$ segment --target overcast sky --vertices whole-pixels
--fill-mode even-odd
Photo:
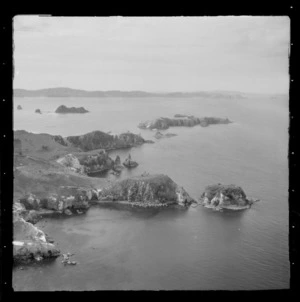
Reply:
[[[249,16],[233,17],[87,17],[57,17],[15,16],[14,21],[14,65],[15,71],[14,88],[37,89],[55,87],[66,87],[89,90],[133,90],[156,91],[186,91],[219,90],[271,93],[288,93],[289,85],[289,65],[290,21],[288,17],[253,17]]]

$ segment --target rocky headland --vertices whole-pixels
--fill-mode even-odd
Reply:
[[[215,210],[221,210],[225,209],[230,210],[242,210],[250,208],[252,204],[258,200],[253,199],[247,197],[245,193],[241,187],[234,185],[228,185],[217,184],[211,185],[206,187],[203,193],[200,198],[201,204],[207,208],[211,208]]]
[[[102,201],[121,202],[144,207],[156,207],[174,205],[182,207],[188,206],[192,203],[195,202],[182,187],[178,186],[171,178],[166,175],[161,174],[153,175],[148,174],[117,181],[105,188],[99,192],[99,200]]]
[[[177,114],[177,115],[173,118],[162,117],[149,121],[142,122],[137,126],[142,129],[147,129],[154,130],[152,129],[161,130],[165,130],[169,128],[170,127],[192,127],[196,125],[199,125],[203,127],[206,127],[210,125],[217,124],[228,124],[232,122],[227,118],[207,117],[200,118],[192,116],[182,115]]]
[[[64,114],[69,113],[85,113],[90,112],[83,107],[67,107],[64,105],[62,105],[58,107],[55,112],[56,113]]]

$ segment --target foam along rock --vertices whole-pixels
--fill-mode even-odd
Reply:
[[[123,163],[124,166],[128,168],[133,168],[138,166],[138,163],[134,161],[131,159],[131,155],[129,154],[125,161]]]
[[[252,199],[247,197],[245,193],[241,187],[234,185],[227,185],[218,184],[212,185],[206,187],[203,193],[200,198],[200,200],[203,206],[217,210],[227,209],[230,210],[241,210],[250,208],[252,204],[259,200]]]

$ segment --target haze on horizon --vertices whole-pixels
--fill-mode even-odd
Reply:
[[[249,16],[193,17],[52,17],[19,15],[13,19],[14,33],[14,88],[33,89],[32,90],[55,87],[66,87],[87,90],[134,90],[158,92],[183,91],[187,92],[216,90],[237,91],[255,93],[288,93],[289,85],[290,18],[286,16],[257,17]]]

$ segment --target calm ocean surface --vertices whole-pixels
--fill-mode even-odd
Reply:
[[[142,134],[144,138],[155,140],[155,144],[148,144],[128,150],[110,152],[113,159],[118,153],[123,161],[130,151],[132,159],[139,161],[139,166],[129,172],[123,171],[120,178],[147,172],[168,174],[176,183],[183,186],[195,199],[200,196],[205,186],[216,183],[240,185],[248,195],[262,200],[250,209],[242,212],[214,212],[199,206],[186,211],[170,209],[159,210],[119,208],[112,206],[91,207],[86,215],[66,218],[47,219],[46,226],[42,220],[37,224],[54,239],[63,253],[72,252],[78,265],[64,267],[60,258],[47,263],[24,266],[24,270],[13,269],[13,286],[15,290],[34,290],[169,289],[224,290],[255,289],[278,289],[289,288],[288,212],[288,138],[289,116],[288,98],[252,97],[238,100],[191,98],[187,99],[141,98],[14,98],[14,109],[20,104],[24,110],[14,110],[14,130],[21,129],[36,133],[58,134],[63,136],[83,134],[95,130],[116,133],[129,131]],[[169,128],[166,132],[179,134],[175,137],[157,140],[153,136],[155,132],[137,129],[138,122],[162,116],[172,117],[175,113],[192,114],[198,117],[208,116],[227,117],[235,123],[227,125],[214,125],[204,128],[197,126],[190,128]],[[58,115],[53,112],[62,104],[69,106],[83,106],[91,112],[85,114]],[[38,108],[42,110],[42,116],[33,112]]]

